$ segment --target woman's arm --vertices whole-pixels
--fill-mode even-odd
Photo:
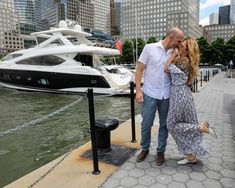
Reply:
[[[180,58],[180,56],[177,49],[175,50],[173,50],[172,54],[169,60],[165,63],[164,67],[164,71],[167,72],[169,72],[168,68],[170,64],[175,64]]]

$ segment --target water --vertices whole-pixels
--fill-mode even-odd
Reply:
[[[22,129],[11,134],[7,134],[0,137],[0,187],[4,186],[30,172],[49,162],[65,153],[76,144],[81,145],[90,140],[89,127],[89,123],[88,102],[85,100],[63,112],[52,117],[40,123]],[[73,102],[82,97],[75,95],[62,95],[8,90],[0,88],[0,133],[24,124],[53,112]],[[95,105],[95,112],[96,118],[116,118],[121,122],[125,121],[130,118],[130,99],[126,97],[95,97],[94,101]],[[136,108],[136,115],[140,112],[138,105]]]

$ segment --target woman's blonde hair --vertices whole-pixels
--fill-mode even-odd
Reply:
[[[200,52],[198,44],[196,40],[190,37],[189,37],[185,39],[187,44],[188,51],[189,63],[189,76],[188,81],[193,79],[193,78],[197,77],[199,68],[200,56]]]

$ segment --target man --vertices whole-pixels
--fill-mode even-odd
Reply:
[[[178,28],[171,28],[167,33],[165,39],[158,42],[157,43],[147,44],[144,48],[138,60],[138,66],[136,70],[135,80],[136,86],[136,102],[142,105],[141,113],[142,117],[141,130],[141,145],[142,151],[137,157],[137,162],[143,161],[149,153],[149,149],[151,140],[151,128],[153,124],[155,117],[156,109],[158,112],[160,122],[158,137],[158,141],[156,163],[157,166],[161,166],[165,161],[164,153],[166,148],[167,143],[168,131],[166,126],[166,122],[169,104],[169,94],[170,90],[171,82],[170,76],[164,72],[164,64],[167,62],[171,55],[173,48],[177,48],[181,43],[183,41],[184,35],[183,31]],[[141,81],[144,72],[144,78],[143,93],[141,87]]]

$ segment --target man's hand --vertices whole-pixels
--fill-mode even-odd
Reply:
[[[140,91],[136,91],[136,95],[135,98],[137,103],[140,104],[142,103],[143,99],[143,95],[141,89]]]

